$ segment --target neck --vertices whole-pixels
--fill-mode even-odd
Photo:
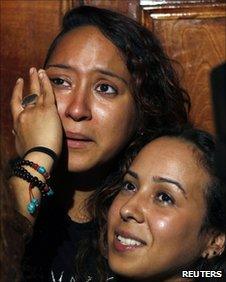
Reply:
[[[73,203],[71,207],[72,208],[69,208],[68,214],[72,220],[76,222],[81,223],[89,222],[91,219],[91,218],[87,209],[87,202],[93,191],[87,191],[75,190],[73,198]]]

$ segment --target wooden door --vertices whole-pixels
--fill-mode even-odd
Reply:
[[[190,117],[194,124],[213,133],[214,131],[213,117],[212,110],[212,100],[210,88],[210,71],[214,67],[223,63],[226,59],[226,1],[207,0],[187,1],[177,1],[171,0],[165,1],[155,1],[143,0],[141,3],[143,8],[150,16],[153,22],[153,30],[160,39],[169,57],[180,63],[175,65],[180,74],[181,80],[183,85],[190,95],[192,103],[192,107]]]

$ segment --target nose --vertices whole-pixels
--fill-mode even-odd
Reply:
[[[91,103],[88,91],[83,90],[85,91],[79,90],[81,91],[73,91],[68,101],[68,103],[65,112],[66,117],[68,117],[78,122],[78,121],[89,120],[92,118]]]
[[[121,207],[120,211],[120,215],[123,221],[127,222],[132,221],[139,223],[143,223],[144,221],[144,215],[142,207],[142,200],[135,196],[133,196]]]

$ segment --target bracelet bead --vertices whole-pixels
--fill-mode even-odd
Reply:
[[[33,163],[34,162],[27,160],[21,159],[16,162],[15,166],[21,166],[25,165],[26,167],[26,165],[31,167],[37,171],[41,174],[43,175],[43,176],[46,180],[50,178],[50,176],[48,172],[46,171],[45,167],[41,166],[37,165],[39,164]]]
[[[34,214],[39,206],[39,200],[35,198],[32,198],[32,199],[29,203],[27,207],[28,212],[32,214]]]
[[[46,171],[45,168],[27,160],[21,160],[17,162],[16,163],[12,170],[13,174],[14,175],[18,177],[23,179],[29,183],[29,187],[30,201],[27,206],[27,211],[31,214],[33,215],[37,210],[40,204],[38,199],[34,198],[32,191],[33,188],[36,187],[40,190],[42,196],[44,197],[48,196],[52,196],[54,193],[52,189],[44,182],[40,180],[37,176],[33,176],[21,165],[27,165],[33,168],[43,175],[45,179],[49,179],[49,175]]]
[[[37,171],[41,174],[42,174],[46,173],[46,169],[42,166],[41,166],[37,168]]]

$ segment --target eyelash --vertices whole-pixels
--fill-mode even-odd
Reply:
[[[55,77],[54,78],[50,78],[50,80],[54,85],[59,86],[67,87],[70,86],[70,83],[64,79],[63,78]],[[67,83],[67,85],[62,85],[65,83]]]
[[[175,203],[175,202],[174,198],[167,193],[165,192],[157,192],[155,196],[155,200],[160,203],[164,205],[174,205]],[[164,196],[165,198],[165,199],[163,198]]]
[[[98,85],[97,86],[95,90],[99,93],[104,93],[110,96],[110,95],[114,95],[118,94],[118,92],[116,88],[106,83],[102,83]],[[70,83],[64,79],[57,77],[53,77],[55,78],[50,78],[50,80],[54,85],[64,87],[69,87],[70,85]],[[99,87],[103,87],[102,86],[106,87],[107,85],[108,89],[106,90],[107,89],[98,90]],[[108,92],[109,90],[109,88],[111,88],[110,92]],[[67,83],[67,85],[64,85],[64,83]]]
[[[172,196],[165,192],[161,191],[155,194],[155,198],[154,196],[156,202],[161,204],[165,206],[168,205],[173,205],[175,204],[175,200]],[[122,187],[121,191],[128,192],[134,192],[136,190],[136,186],[130,182],[128,181],[126,181],[122,183]]]
[[[99,83],[95,89],[98,93],[104,93],[108,95],[114,95],[118,94],[118,92],[116,88],[106,83],[100,83],[100,85]],[[101,86],[105,86],[103,87],[107,86],[109,90],[110,87],[112,89],[111,92],[107,92],[107,90],[103,90],[102,88],[102,90],[98,90],[99,86],[100,88]]]
[[[130,182],[128,181],[126,181],[122,183],[122,189],[120,190],[125,191],[132,191],[136,190],[136,186]],[[130,188],[128,187],[131,186]]]

